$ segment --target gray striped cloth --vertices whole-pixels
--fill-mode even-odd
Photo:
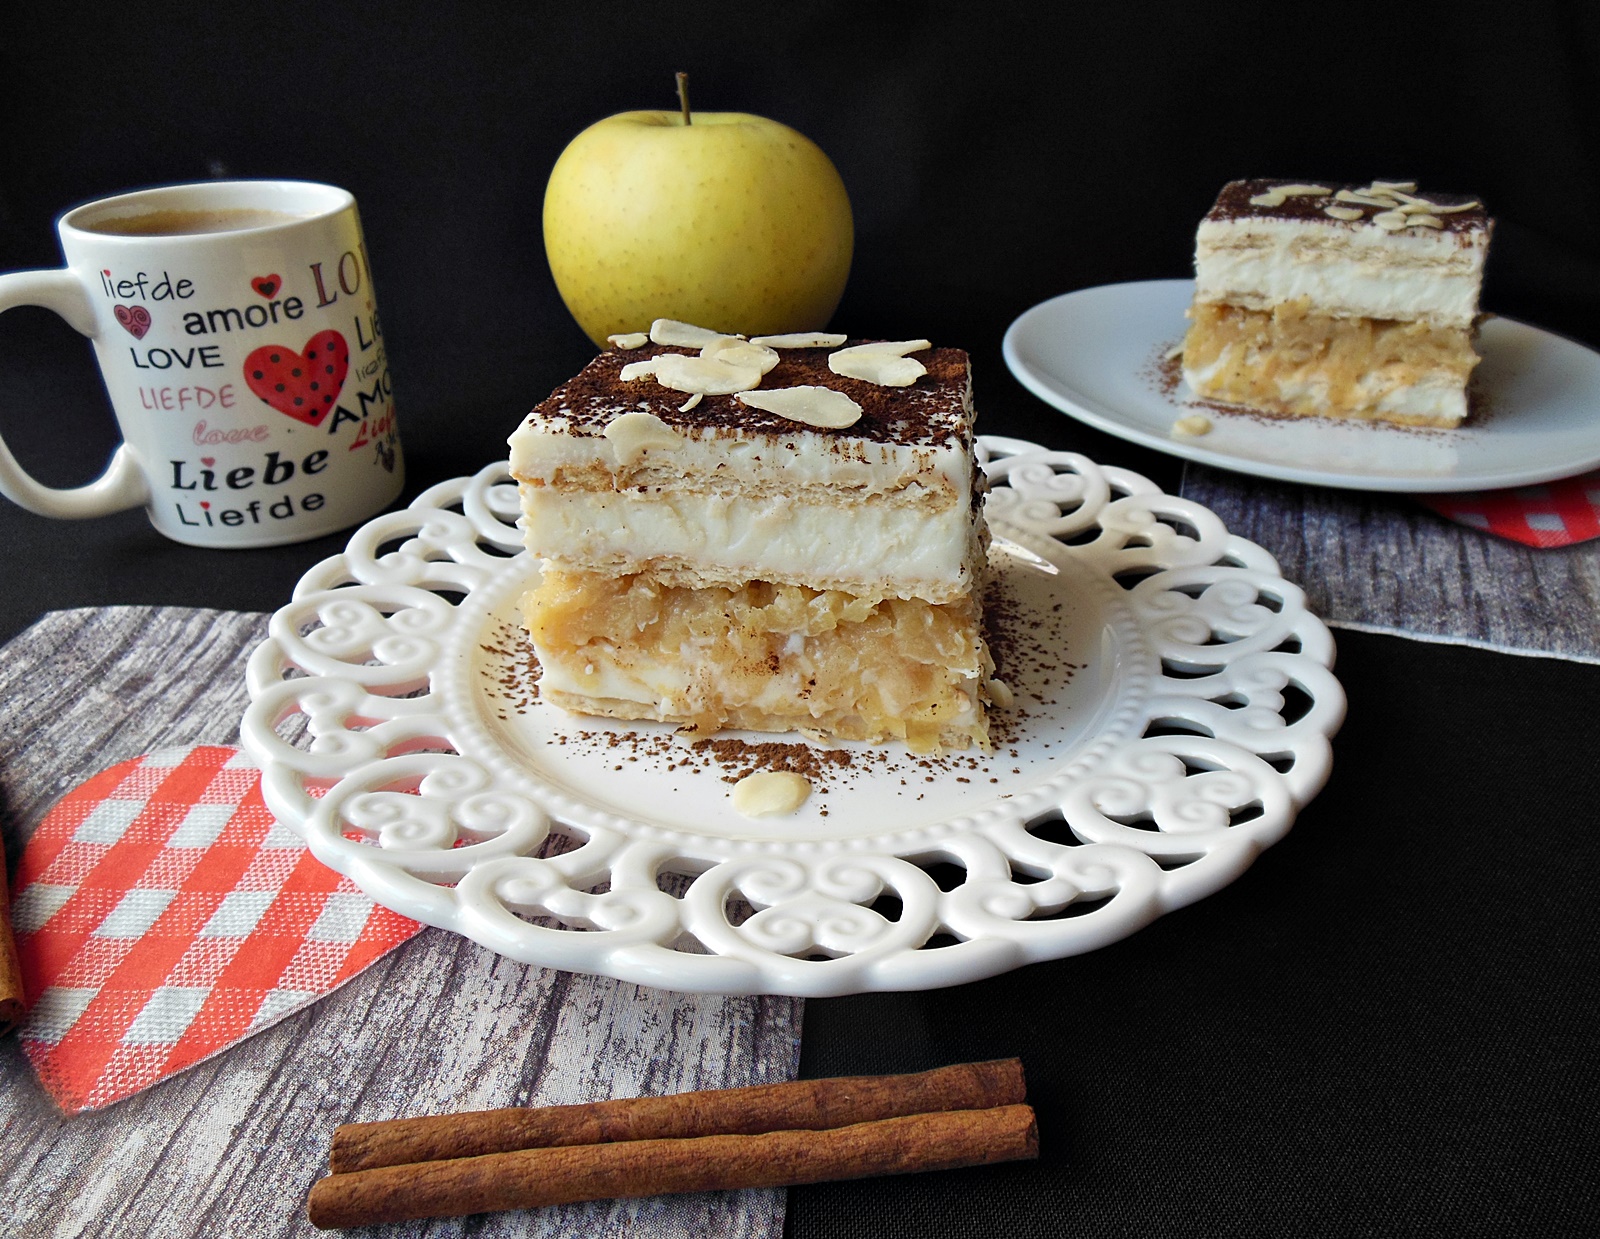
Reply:
[[[1404,496],[1318,488],[1261,480],[1191,464],[1186,466],[1181,494],[1216,512],[1230,531],[1263,546],[1277,558],[1285,577],[1307,590],[1312,609],[1332,626],[1484,648],[1514,654],[1555,657],[1590,663],[1600,662],[1600,539],[1556,549],[1533,549],[1449,521]]]

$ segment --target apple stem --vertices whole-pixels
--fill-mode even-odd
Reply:
[[[680,71],[675,74],[678,94],[684,125],[688,126],[692,124],[690,107],[688,97],[688,73]]]

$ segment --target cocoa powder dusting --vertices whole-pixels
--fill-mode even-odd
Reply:
[[[620,372],[627,364],[663,354],[697,355],[697,350],[653,345],[635,351],[605,351],[533,409],[530,417],[535,424],[558,424],[578,436],[598,436],[619,413],[635,410],[648,412],[679,432],[730,438],[768,437],[782,443],[798,434],[824,436],[841,456],[865,460],[862,443],[920,447],[958,446],[970,450],[973,430],[963,402],[969,379],[968,355],[962,350],[938,346],[914,354],[928,372],[909,387],[886,387],[833,374],[827,364],[830,349],[780,349],[780,363],[761,381],[763,390],[815,384],[843,392],[862,406],[861,420],[846,431],[820,431],[741,403],[730,395],[707,395],[692,411],[682,411],[686,396],[647,379],[622,382]]]

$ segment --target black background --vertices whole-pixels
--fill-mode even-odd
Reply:
[[[1177,487],[1179,464],[1071,423],[1022,392],[999,358],[1004,327],[1029,305],[1081,286],[1187,274],[1195,223],[1225,179],[1255,175],[1362,181],[1376,176],[1482,195],[1498,222],[1484,305],[1600,346],[1600,11],[1593,6],[1383,4],[965,5],[551,4],[390,4],[18,6],[0,37],[0,270],[59,264],[51,223],[68,206],[129,187],[221,176],[326,179],[357,194],[376,277],[409,472],[408,493],[492,461],[521,413],[593,353],[561,305],[542,257],[542,185],[559,150],[585,125],[616,110],[673,105],[672,71],[688,70],[697,109],[754,111],[795,125],[832,155],[852,196],[857,226],[856,263],[835,326],[855,334],[929,338],[973,352],[982,429],[1082,451]],[[806,1008],[805,1073],[909,1069],[965,1058],[1021,1053],[1038,1099],[1045,1156],[1038,1165],[794,1191],[791,1234],[1568,1234],[1596,1215],[1597,1003],[1595,761],[1600,670],[1341,632],[1339,672],[1352,700],[1331,783],[1289,836],[1232,888],[1109,949],[944,992],[813,1001]],[[270,611],[342,537],[262,552],[207,552],[165,543],[137,512],[81,524],[47,521],[0,503],[0,638],[52,608],[144,601]],[[91,479],[116,439],[87,345],[44,310],[18,309],[0,319],[0,432],[41,481],[66,486]]]

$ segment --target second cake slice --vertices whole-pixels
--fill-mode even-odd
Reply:
[[[1468,413],[1467,384],[1479,358],[1473,346],[1479,294],[1492,225],[1479,201],[1457,195],[1418,194],[1413,183],[1380,182],[1359,186],[1257,180],[1228,183],[1196,232],[1196,290],[1181,362],[1186,383],[1199,397],[1280,415],[1333,417],[1441,427],[1457,426]]]

